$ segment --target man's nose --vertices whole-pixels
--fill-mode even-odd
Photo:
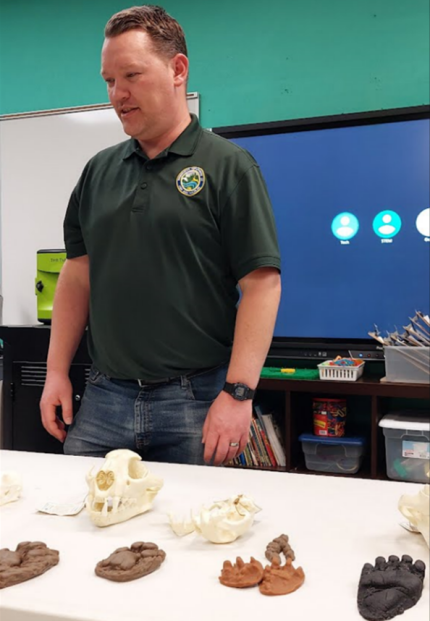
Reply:
[[[119,103],[120,103],[126,100],[129,96],[129,92],[125,84],[122,84],[118,82],[116,82],[112,88],[111,91],[111,97],[112,101]]]

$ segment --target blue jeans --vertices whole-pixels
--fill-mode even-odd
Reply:
[[[192,464],[203,464],[202,428],[209,408],[222,389],[226,378],[227,364],[215,368],[172,379],[168,381],[140,386],[136,381],[112,379],[92,367],[80,408],[68,430],[63,452],[70,455],[97,456],[104,457],[108,451],[120,448],[127,448],[140,454],[144,460]]]

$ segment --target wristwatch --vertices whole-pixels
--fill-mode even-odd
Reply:
[[[229,394],[235,399],[239,401],[242,401],[250,399],[254,397],[256,391],[250,388],[244,383],[233,383],[225,382],[223,390]]]

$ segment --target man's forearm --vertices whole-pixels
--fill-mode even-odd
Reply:
[[[272,339],[281,293],[280,277],[277,271],[273,270],[254,276],[243,289],[242,298],[238,308],[232,353],[226,381],[233,382],[244,382],[252,388],[257,386],[262,368],[264,364]]]
[[[72,270],[67,268],[67,262],[60,275],[57,285],[54,302],[50,342],[47,364],[48,373],[56,372],[68,374],[72,360],[78,347],[88,321],[89,303],[89,286],[86,281],[76,277]]]

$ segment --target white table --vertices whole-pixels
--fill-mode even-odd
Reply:
[[[399,617],[402,621],[423,621],[429,618],[429,551],[422,536],[409,533],[398,524],[403,518],[396,508],[401,493],[417,493],[421,485],[334,477],[154,463],[148,463],[150,470],[165,479],[151,511],[123,523],[104,528],[94,526],[85,511],[74,517],[50,516],[36,511],[39,502],[54,499],[66,489],[72,495],[86,492],[85,474],[99,459],[7,451],[0,451],[0,470],[18,470],[23,476],[23,495],[17,502],[0,507],[0,547],[14,549],[20,541],[39,540],[60,551],[60,563],[40,577],[0,591],[0,621],[232,621],[239,620],[288,619],[292,621],[362,621],[355,602],[362,565],[380,556],[408,554],[425,562],[427,569],[422,598],[416,606]],[[261,595],[257,587],[243,590],[223,587],[218,580],[224,559],[234,560],[239,555],[246,561],[252,555],[263,562],[266,544],[282,533],[288,534],[297,559],[295,565],[303,567],[306,577],[304,585],[297,591],[286,596],[270,597]],[[166,515],[169,510],[181,511],[199,507],[204,502],[226,498],[237,493],[249,493],[263,510],[258,515],[251,531],[231,544],[215,545],[194,534],[179,539],[171,530]],[[114,583],[97,577],[94,572],[95,564],[118,548],[139,540],[155,542],[168,554],[161,568],[147,577],[127,583]]]

